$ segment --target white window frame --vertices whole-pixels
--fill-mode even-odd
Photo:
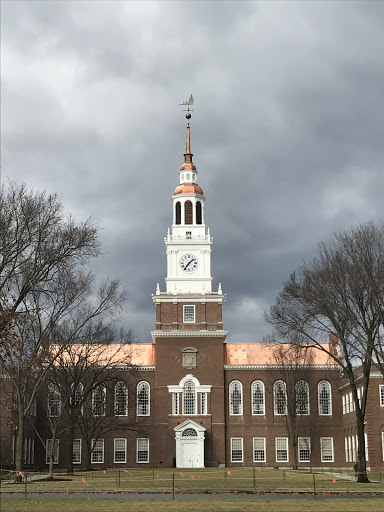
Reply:
[[[242,384],[239,380],[234,380],[230,382],[229,387],[229,408],[230,416],[242,416],[243,414],[243,389]],[[234,403],[232,399],[233,393],[236,391],[240,393],[240,399],[239,404],[236,404],[236,409],[238,406],[238,412],[234,412],[235,406],[234,408]]]
[[[352,462],[352,447],[351,436],[348,436],[348,446],[349,458],[349,462]]]
[[[200,398],[200,414],[202,415],[206,415],[208,414],[207,411],[208,410],[207,405],[207,393],[205,392],[201,392],[200,394],[199,392]]]
[[[136,459],[137,463],[149,463],[149,439],[147,438],[137,438],[136,449]],[[143,453],[145,452],[147,453],[147,457],[146,460],[139,460],[139,451]],[[146,446],[146,450],[144,449],[139,450],[139,445],[141,444],[145,444]],[[145,443],[142,442],[146,441],[145,442]]]
[[[61,395],[60,390],[57,385],[53,384],[48,384],[48,413],[49,417],[59,417],[61,412]]]
[[[127,455],[127,439],[125,438],[114,438],[114,463],[118,464],[121,463],[126,463]],[[116,455],[117,453],[122,454],[120,453],[124,453],[124,459],[122,460],[117,460]],[[122,440],[124,445],[123,449],[118,449],[117,451],[117,444],[121,442]]]
[[[379,385],[379,394],[380,406],[383,407],[384,407],[384,385]]]
[[[171,396],[172,396],[172,414],[175,415],[179,415],[180,407],[180,393],[176,392],[173,392]]]
[[[367,463],[369,460],[368,443],[368,437],[367,433],[364,433],[365,447],[365,457]]]
[[[348,439],[346,435],[345,437],[345,462],[347,462],[348,464],[349,460],[348,445]]]
[[[53,454],[53,465],[57,465],[59,461],[59,439],[55,439],[55,442]],[[50,439],[46,439],[46,464],[49,464],[50,460],[49,453],[51,450],[52,442],[52,438]]]
[[[251,389],[251,397],[252,411],[252,415],[265,415],[265,386],[263,382],[259,380],[255,380],[257,381],[252,382]],[[255,389],[257,385],[261,386],[261,402],[257,405],[259,405],[260,412],[257,412],[257,407],[256,409],[257,402],[255,399]]]
[[[321,437],[320,440],[321,460],[321,462],[334,462],[334,446],[333,437]],[[325,452],[330,450],[331,452],[331,458],[325,458],[330,456],[325,456]],[[330,447],[323,446],[328,442],[330,442]]]
[[[140,381],[137,385],[136,409],[136,412],[137,416],[150,416],[150,384],[146,381]],[[139,400],[140,386],[142,386],[143,385],[146,387],[148,395],[147,400],[148,400],[147,407],[147,411],[144,413],[140,411],[141,405],[140,407]]]
[[[332,388],[330,382],[326,380],[323,380],[318,383],[318,412],[319,416],[331,416],[332,414]],[[329,392],[329,412],[327,413],[321,412],[322,410],[321,400],[320,391],[320,386],[326,384]]]
[[[188,380],[184,383],[182,395],[182,415],[197,415],[197,395],[195,382],[191,379],[192,380]],[[193,388],[193,392],[188,392],[187,396],[187,389],[190,385],[192,390]],[[188,399],[191,401],[187,404]],[[193,406],[190,408],[191,404]]]
[[[381,433],[382,439],[382,446],[383,462],[384,460],[384,432]]]
[[[235,437],[230,439],[231,447],[231,462],[234,463],[243,463],[244,461],[243,439],[242,437],[241,437]],[[238,452],[242,451],[241,452],[241,460],[236,457],[236,460],[234,460],[234,451]],[[240,446],[236,446],[237,443]]]
[[[311,458],[311,438],[309,437],[298,437],[298,462],[310,462]],[[302,452],[308,452],[308,458],[302,457]]]
[[[287,391],[286,384],[283,380],[279,380],[274,382],[273,387],[274,412],[274,415],[279,416],[286,416],[287,414]],[[281,391],[283,396],[284,394],[284,401],[285,399],[284,408],[284,412],[279,412],[279,406],[280,406],[278,402],[279,397],[277,395],[278,387],[279,389],[279,394]]]
[[[94,464],[102,464],[104,463],[104,459],[105,447],[104,439],[92,439],[91,442],[91,463]],[[101,456],[102,460],[94,460],[94,457],[95,453],[100,453],[101,453],[102,457]],[[96,445],[100,445],[102,447],[96,452],[94,451]]]
[[[128,387],[124,381],[120,381],[118,382],[117,382],[114,388],[114,412],[116,417],[123,417],[128,416]],[[118,399],[121,400],[119,399],[124,398],[124,412],[122,413],[118,413]],[[123,392],[124,393],[124,397],[120,396],[119,398],[117,395],[118,392]]]
[[[355,436],[352,436],[352,461],[355,462],[356,462],[356,441]]]
[[[310,403],[309,390],[309,386],[308,382],[302,379],[295,384],[295,390],[296,414],[299,415],[310,415]],[[306,404],[306,412],[300,412],[298,406],[299,405],[298,400],[298,392],[301,392],[298,388],[299,385],[303,386],[305,390]]]
[[[73,464],[81,464],[82,456],[82,439],[80,438],[76,439],[73,439],[73,445],[72,456],[72,460]],[[79,454],[79,460],[74,461],[75,449],[75,443],[78,444],[79,448],[77,453],[77,451],[76,450],[76,454],[78,453]]]
[[[275,440],[275,450],[276,462],[289,462],[289,456],[288,441],[288,437],[276,437]],[[287,452],[286,453],[286,459],[279,459],[278,456],[278,451],[282,452],[283,451]],[[284,443],[285,447],[286,448],[281,448],[278,446],[280,442]]]
[[[345,395],[343,395],[342,398],[342,407],[343,415],[347,414],[346,413],[346,406]]]
[[[253,440],[253,462],[257,463],[262,462],[266,462],[266,438],[264,437],[254,437]],[[260,459],[256,458],[256,451],[262,453],[262,458]],[[260,448],[260,445],[262,445],[262,448]]]
[[[183,323],[195,323],[196,321],[196,316],[195,305],[183,305]],[[193,316],[193,320],[192,318]]]
[[[106,415],[106,387],[103,385],[98,385],[92,392],[92,413],[94,417],[102,417]],[[95,402],[96,402],[95,398],[95,394],[99,392],[101,390],[102,390],[103,396],[102,409],[100,414],[99,415],[99,411],[95,411]],[[94,413],[97,412],[97,414]]]

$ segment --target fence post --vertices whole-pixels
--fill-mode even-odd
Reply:
[[[175,498],[175,476],[173,471],[172,476],[172,491],[173,501]]]
[[[313,483],[314,495],[314,499],[316,499],[316,486],[315,473],[313,473]]]
[[[253,471],[253,486],[255,490],[256,488],[256,470],[254,466]]]

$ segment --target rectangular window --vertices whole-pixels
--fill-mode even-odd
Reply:
[[[80,464],[81,462],[81,452],[82,440],[80,439],[73,439],[73,463],[76,464]]]
[[[288,462],[288,438],[284,437],[285,438],[275,438],[276,458],[276,462]]]
[[[369,461],[368,444],[368,438],[367,433],[364,433],[365,445],[365,457],[367,462]]]
[[[260,437],[256,438],[253,438],[253,461],[256,462],[265,462],[266,460],[266,441],[264,437]]]
[[[243,462],[243,438],[231,438],[231,462]]]
[[[137,441],[137,462],[140,463],[148,463],[149,461],[149,439],[145,438],[138,438]]]
[[[346,413],[348,414],[350,411],[349,404],[348,393],[345,397],[346,405]]]
[[[311,441],[309,437],[299,437],[298,440],[298,458],[299,462],[309,462],[311,457]]]
[[[173,393],[172,396],[172,414],[174,415],[178,415],[179,413],[179,393]]]
[[[16,439],[14,434],[12,435],[11,450],[11,463],[14,464],[15,462],[15,447]]]
[[[384,407],[384,385],[380,385],[379,387],[380,397],[380,406],[383,407]]]
[[[55,441],[53,453],[53,464],[58,464],[59,456],[59,440],[55,438]],[[52,445],[52,439],[46,439],[46,463],[49,464],[50,460],[50,456]]]
[[[207,414],[207,394],[206,392],[202,392],[201,394],[200,392],[200,408],[201,406],[200,414],[205,415]]]
[[[352,461],[355,462],[356,462],[356,451],[355,438],[356,437],[352,436]]]
[[[343,395],[342,398],[342,406],[343,414],[346,414],[346,410],[345,395]]]
[[[32,439],[32,443],[31,450],[32,450],[31,457],[31,463],[34,464],[35,460],[35,439]]]
[[[361,407],[361,399],[360,392],[360,388],[358,388],[357,391],[357,395],[358,399],[359,407]]]
[[[334,460],[333,439],[333,437],[322,437],[321,439],[320,437],[321,453],[321,462],[333,462]]]
[[[127,440],[124,438],[115,438],[114,441],[114,462],[117,463],[126,463],[126,456]]]
[[[349,458],[349,462],[352,462],[352,451],[351,436],[348,436],[348,446]]]
[[[348,462],[349,462],[348,451],[348,440],[346,436],[345,439],[345,461]]]
[[[352,392],[350,392],[349,395],[350,408],[350,412],[353,412],[354,410],[354,402]]]
[[[104,461],[104,439],[97,439],[99,440],[92,439],[92,448],[91,459],[91,463],[103,463]]]
[[[186,323],[194,323],[195,321],[195,306],[193,305],[184,305],[183,308],[183,322]]]
[[[382,444],[383,458],[383,462],[384,460],[384,432],[382,432]]]

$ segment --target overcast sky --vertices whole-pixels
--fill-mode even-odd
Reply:
[[[200,184],[206,196],[205,218],[214,238],[212,258],[213,288],[220,282],[227,297],[224,309],[224,328],[229,331],[228,341],[260,341],[271,330],[264,320],[264,311],[272,302],[291,272],[334,232],[369,220],[384,221],[384,2],[248,1],[223,2],[185,1],[34,1],[2,0],[1,39],[2,182],[8,178],[25,181],[31,188],[59,193],[67,209],[80,219],[92,216],[99,228],[104,252],[94,267],[99,277],[119,278],[128,290],[123,323],[134,330],[139,341],[150,341],[155,324],[153,298],[157,282],[165,290],[166,258],[163,239],[172,221],[171,198],[185,150],[185,118],[179,103],[194,94],[195,107],[191,121],[191,142]]]

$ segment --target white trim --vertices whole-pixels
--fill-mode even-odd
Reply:
[[[91,442],[91,464],[103,464],[104,462],[104,458],[105,446],[104,439],[96,439],[98,440],[92,439]],[[102,460],[100,461],[94,461],[93,459],[94,451],[94,447],[98,444],[96,443],[100,443],[102,448],[102,450],[100,450],[102,455]]]
[[[137,438],[136,449],[136,462],[139,463],[149,463],[149,439],[147,438]],[[138,459],[139,445],[139,441],[146,441],[146,445],[147,451],[146,449],[147,455],[147,460],[143,460],[139,461]],[[143,451],[145,450],[141,450],[139,451]]]
[[[265,386],[263,381],[259,380],[256,380],[251,383],[251,410],[252,416],[262,416],[266,414],[265,399]],[[254,391],[253,389],[256,384],[261,384],[262,388],[262,411],[261,413],[257,412],[254,412]]]
[[[281,462],[289,462],[289,456],[288,441],[288,437],[276,437],[275,440],[275,455],[276,463]],[[280,451],[286,451],[286,459],[281,459],[279,460],[277,455],[278,449],[278,442],[280,441],[284,441],[285,447],[286,448],[279,448]]]
[[[270,364],[256,365],[251,364],[243,365],[229,365],[224,365],[224,370],[276,370],[284,368],[286,369],[289,368],[287,365],[274,365]],[[307,365],[298,365],[294,368],[299,368],[315,370],[339,370],[339,367],[335,367],[335,365],[315,365],[311,366]],[[194,333],[190,333],[190,335],[194,335]]]
[[[319,416],[332,416],[332,387],[329,381],[324,379],[320,381],[319,380],[317,387],[318,412]],[[328,388],[329,394],[329,413],[322,413],[320,407],[321,406],[320,399],[320,385],[324,383],[326,383]]]
[[[154,339],[158,338],[181,337],[225,337],[229,331],[220,330],[210,331],[205,330],[199,331],[198,330],[194,331],[181,331],[178,330],[174,331],[151,331],[151,334]]]
[[[54,465],[58,464],[59,460],[59,439],[55,439],[53,455],[53,463]],[[48,438],[47,440],[46,438],[46,446],[45,444],[46,450],[46,464],[49,464],[49,452],[51,448],[52,447],[48,447],[49,444],[52,445],[52,438]]]
[[[126,463],[127,453],[127,439],[125,438],[114,438],[113,450],[114,456],[114,463],[116,464],[123,463],[125,464]],[[118,451],[120,453],[124,451],[124,460],[116,460],[116,452]],[[123,441],[124,447],[124,449],[122,449],[116,450],[116,442],[119,441]]]
[[[266,438],[264,437],[254,437],[253,440],[253,462],[257,463],[260,462],[266,462]],[[255,441],[260,441],[261,439],[263,443],[263,447],[262,450],[258,449],[258,451],[263,451],[264,455],[263,459],[256,459],[255,456],[255,450],[256,452],[255,443],[256,445]]]
[[[238,380],[234,380],[229,383],[228,389],[229,399],[229,415],[232,416],[242,416],[243,414],[243,388],[242,383]],[[239,412],[237,413],[233,412],[234,408],[234,405],[232,399],[232,394],[236,391],[231,389],[236,385],[239,385],[240,401],[238,405],[239,407]]]
[[[320,442],[321,458],[321,462],[334,462],[334,446],[333,437],[320,437]],[[330,449],[331,451],[331,459],[327,458],[328,459],[325,458],[324,451]],[[330,441],[330,448],[328,447],[324,447],[323,445],[325,441]]]
[[[241,437],[232,437],[230,438],[231,454],[231,462],[234,463],[243,463],[244,461],[244,455],[243,442],[243,438]],[[233,453],[234,449],[233,444],[234,441],[239,441],[241,442],[241,460],[233,460]],[[236,449],[236,451],[240,451],[239,449]]]
[[[384,407],[384,385],[380,384],[379,387],[379,397],[380,407]]]
[[[73,446],[76,440],[77,441],[81,442],[79,444],[80,449],[79,450],[79,461],[74,461],[73,459],[74,449],[72,449],[72,463],[75,464],[81,464],[82,456],[82,439],[80,438],[76,438],[78,439],[73,439]]]
[[[311,438],[309,437],[298,437],[298,446],[297,444],[298,452],[298,462],[304,463],[306,462],[310,462],[311,458]],[[301,451],[308,451],[309,453],[309,458],[304,458],[303,460],[300,455]],[[300,447],[300,442],[302,441],[306,444],[306,448]]]
[[[139,416],[150,416],[150,385],[147,381],[143,380],[137,384],[136,409],[136,415]],[[141,384],[145,384],[147,385],[148,399],[148,412],[145,414],[139,413],[139,387]]]
[[[384,462],[384,432],[381,433],[382,439],[382,456]]]
[[[183,323],[196,323],[196,306],[192,304],[184,304],[183,307]],[[193,313],[193,319],[188,320],[188,319],[185,318],[189,315],[191,315],[192,318],[192,311]],[[191,308],[189,313],[186,313],[187,308]]]

